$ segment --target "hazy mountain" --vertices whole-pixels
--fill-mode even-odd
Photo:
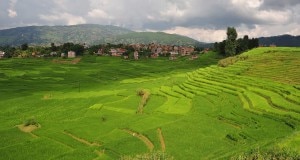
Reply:
[[[68,42],[77,43],[97,44],[110,43],[116,43],[114,44],[122,43],[126,44],[137,43],[144,43],[146,44],[154,42],[155,43],[167,44],[182,45],[190,45],[205,46],[205,43],[201,43],[191,38],[174,34],[170,34],[159,32],[135,32],[124,28],[113,26],[108,26],[92,24],[82,24],[84,25],[62,26],[34,26],[13,28],[11,29],[0,30],[0,45],[16,45],[18,46],[22,44],[27,43],[31,45],[50,45],[50,43],[61,44]]]
[[[199,42],[193,39],[188,37],[175,34],[169,34],[162,32],[132,32],[134,33],[123,34],[125,35],[120,35],[116,37],[116,42],[119,43],[129,44],[134,43],[143,43],[147,44],[152,43],[169,44],[174,45],[195,45],[201,42]]]
[[[272,44],[273,44],[277,46],[295,47],[300,47],[300,36],[283,35],[279,35],[281,36],[264,37],[259,38],[259,43],[260,45],[264,45],[268,46]]]
[[[3,30],[0,30],[0,45],[19,45],[24,43],[33,44],[44,44],[48,45],[53,42],[58,44],[63,43],[69,42],[78,43],[85,43],[90,44],[102,42],[109,41],[114,37],[118,35],[134,32],[120,27],[112,26],[95,25],[89,24],[83,24],[85,25],[61,26],[37,26],[21,27]]]

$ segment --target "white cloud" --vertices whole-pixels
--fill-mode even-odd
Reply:
[[[109,16],[106,12],[100,9],[93,9],[93,10],[88,12],[88,16],[94,18],[111,19],[113,19],[113,17]]]
[[[286,23],[290,21],[292,17],[292,13],[289,11],[280,11],[268,10],[264,10],[256,13],[255,17],[259,20],[263,22],[268,22],[274,24],[282,24]]]
[[[9,9],[8,10],[8,16],[12,18],[16,17],[17,16],[17,12],[13,10]]]
[[[224,30],[211,29],[199,28],[192,28],[180,27],[176,27],[171,29],[165,30],[163,30],[164,32],[172,34],[178,34],[190,37],[199,41],[204,42],[214,42],[221,41],[225,39],[226,39],[226,31]]]
[[[68,25],[71,25],[82,24],[86,23],[86,21],[83,17],[79,16],[77,16],[67,13],[56,13],[58,14],[46,15],[41,15],[39,16],[40,18],[41,19],[52,23],[57,22],[63,22]]]
[[[166,17],[176,18],[183,17],[185,13],[185,11],[180,9],[175,5],[173,5],[171,6],[165,10],[160,12],[160,15]]]
[[[19,0],[10,0],[9,3],[9,9],[7,9],[8,13],[8,16],[11,18],[13,18],[17,16],[17,12],[15,10],[15,6],[18,1]]]
[[[258,8],[263,4],[263,0],[231,0],[232,4],[233,4],[240,7],[253,8]]]

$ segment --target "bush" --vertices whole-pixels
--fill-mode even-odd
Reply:
[[[24,121],[24,126],[27,126],[34,125],[38,127],[39,125],[37,121],[33,118],[31,118]]]

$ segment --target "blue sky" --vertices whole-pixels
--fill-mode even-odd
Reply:
[[[240,36],[247,34],[251,37],[256,37],[278,35],[283,34],[300,35],[300,0],[214,0],[210,1],[206,0],[0,0],[0,29],[35,25],[39,26],[44,25],[67,25],[84,24],[88,23],[106,25],[113,25],[123,27],[137,31],[161,31],[169,33],[175,33],[188,36],[203,42],[213,42],[223,40],[226,36],[225,31],[228,25],[236,28]]]

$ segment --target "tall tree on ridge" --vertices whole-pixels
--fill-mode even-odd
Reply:
[[[237,36],[238,36],[235,28],[233,27],[228,27],[227,30],[227,38],[225,44],[225,51],[226,55],[232,56],[236,54],[237,42],[236,43]]]

